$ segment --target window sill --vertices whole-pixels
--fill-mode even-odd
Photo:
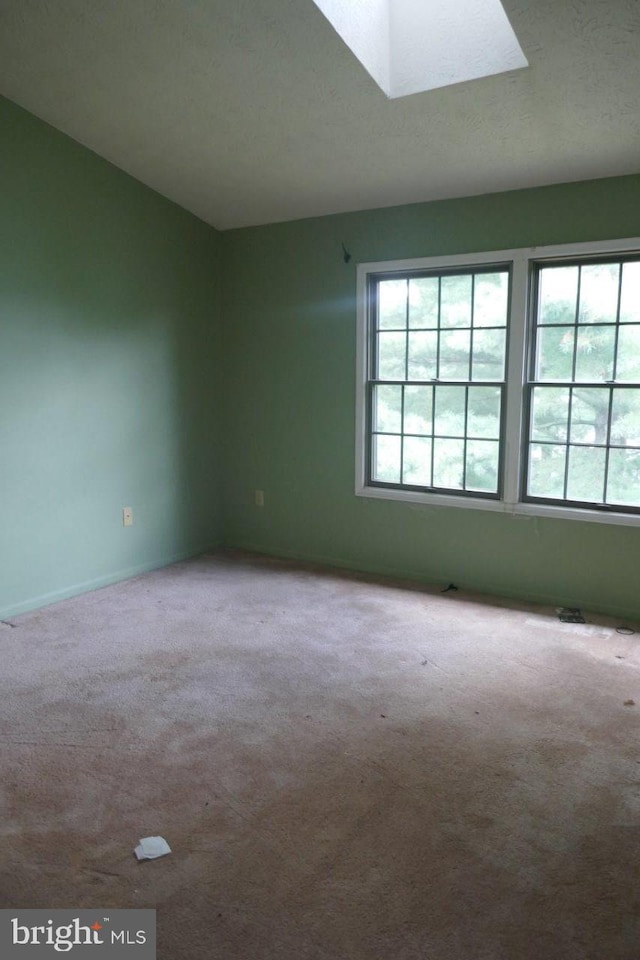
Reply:
[[[426,494],[421,492],[370,486],[356,487],[355,496],[372,499],[388,500],[426,507],[449,507],[478,510],[507,514],[514,518],[545,518],[609,524],[635,527],[640,526],[640,515],[606,511],[602,511],[534,503],[508,503],[504,501],[472,497],[459,497],[447,494]]]

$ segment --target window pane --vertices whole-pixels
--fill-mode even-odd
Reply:
[[[492,493],[496,493],[498,488],[499,443],[494,441],[472,440],[467,442],[467,452],[465,486],[466,490],[474,490]]]
[[[572,443],[607,444],[607,438],[610,395],[610,388],[575,388],[572,392],[571,426],[570,439]]]
[[[404,413],[404,433],[432,435],[432,410],[433,388],[426,386],[407,386],[405,390]]]
[[[401,437],[373,434],[373,480],[385,482],[400,482]]]
[[[601,447],[569,447],[569,463],[567,493],[569,499],[602,503],[604,495],[604,482],[606,451]]]
[[[434,473],[433,482],[434,486],[445,487],[455,489],[463,489],[464,455],[464,440],[434,439]]]
[[[442,327],[467,327],[471,325],[471,300],[472,278],[468,273],[464,275],[446,276],[441,278],[441,314],[440,321]]]
[[[580,301],[578,317],[578,323],[615,323],[617,315],[617,309],[620,265],[616,263],[584,265],[581,270],[580,291]]]
[[[542,267],[539,276],[539,314],[538,323],[543,324],[563,324],[574,323],[576,314],[577,289],[579,268],[575,266],[565,266],[561,267]]]
[[[509,281],[509,273],[505,272],[486,274],[479,274],[475,275],[474,294],[474,306],[473,323],[475,327],[490,326],[506,326],[507,320]]]
[[[393,328],[397,329],[406,327],[407,293],[407,280],[384,280],[378,283],[378,329]]]
[[[402,386],[374,386],[374,419],[373,430],[382,432],[401,433]]]
[[[618,353],[618,359],[616,373],[616,379],[626,381],[640,381],[640,325],[629,325],[619,326]]]
[[[408,336],[408,379],[421,380],[435,379],[437,372],[437,332],[410,332]]]
[[[572,380],[574,333],[574,328],[560,327],[554,328],[538,328],[536,375],[536,379],[549,381],[558,380]]]
[[[406,335],[402,333],[379,333],[378,338],[378,367],[376,379],[385,380],[405,380],[405,361]]]
[[[607,490],[607,503],[629,506],[640,506],[640,450],[634,449],[611,449],[609,456],[609,464]]]
[[[371,371],[368,377],[372,403],[369,420],[370,481],[427,490],[475,491],[477,495],[496,496],[499,485],[499,463],[502,455],[503,401],[510,280],[510,270],[502,265],[487,270],[470,265],[466,272],[422,272],[373,276],[370,305],[376,326],[370,331]]]
[[[529,474],[527,492],[530,496],[597,504],[603,502],[605,475],[612,503],[635,502],[636,493],[624,494],[624,486],[636,490],[636,448],[640,455],[640,388],[616,389],[614,382],[640,383],[640,260],[626,262],[584,263],[580,266],[543,266],[538,272],[538,323],[535,348],[535,378],[549,383],[566,380],[571,387],[533,387],[531,397]],[[577,305],[576,327],[571,326]],[[562,490],[566,473],[566,490]]]
[[[577,335],[577,344],[575,378],[578,381],[604,381],[613,379],[613,365],[615,345],[615,326],[603,327],[587,327],[578,328]]]
[[[505,346],[506,330],[474,330],[473,343],[473,357],[472,380],[490,380],[499,381],[504,379]]]
[[[564,496],[564,483],[566,448],[560,445],[544,444],[532,444],[530,448],[529,464],[528,487],[527,491],[530,496],[561,500]]]
[[[611,432],[611,443],[620,446],[633,446],[640,447],[640,390],[631,389],[613,389]]]
[[[439,378],[443,380],[469,380],[470,340],[470,330],[449,330],[440,332],[440,353]]]
[[[640,262],[626,262],[622,268],[622,283],[620,313],[620,322],[625,323],[640,323]]]
[[[557,441],[566,442],[568,431],[569,403],[569,388],[541,387],[534,387],[532,391],[531,436],[534,441]]]
[[[438,277],[429,277],[427,278],[416,278],[409,281],[409,326],[415,328],[438,328],[438,311],[439,281]]]
[[[500,388],[492,387],[479,387],[471,386],[468,391],[467,437],[499,439],[500,431],[501,394]]]
[[[431,486],[431,439],[408,437],[404,439],[403,460],[403,483],[422,486]]]
[[[466,387],[444,386],[437,386],[435,390],[435,435],[445,436],[464,437],[464,432]]]

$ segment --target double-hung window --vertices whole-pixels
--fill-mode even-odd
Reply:
[[[615,257],[611,259],[535,264],[533,280],[533,323],[529,381],[527,392],[528,430],[526,498],[531,501],[571,503],[615,510],[640,508],[640,259],[636,257]]]
[[[358,272],[357,494],[427,503],[618,522],[640,522],[640,240],[567,247],[525,249],[392,263],[360,264]]]
[[[449,492],[493,498],[500,496],[501,425],[505,390],[505,364],[510,265],[498,264],[474,269],[408,273],[400,279],[382,274],[372,279],[370,287],[370,369],[368,406],[370,451],[367,458],[370,483],[382,486]]]

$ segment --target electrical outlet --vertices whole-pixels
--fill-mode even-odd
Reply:
[[[131,507],[125,507],[122,511],[122,516],[123,526],[127,527],[133,525],[133,511]]]
[[[255,490],[254,495],[254,502],[257,507],[264,507],[264,490]]]

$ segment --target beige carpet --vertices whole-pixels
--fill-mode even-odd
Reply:
[[[159,960],[636,960],[640,955],[640,635],[616,633],[615,622],[592,618],[589,625],[561,624],[553,611],[328,572],[235,553],[181,564],[23,616],[0,628],[3,671],[0,707],[2,774],[0,899],[2,907],[157,907]],[[139,864],[131,854],[140,836],[163,834],[174,851],[165,859]]]

